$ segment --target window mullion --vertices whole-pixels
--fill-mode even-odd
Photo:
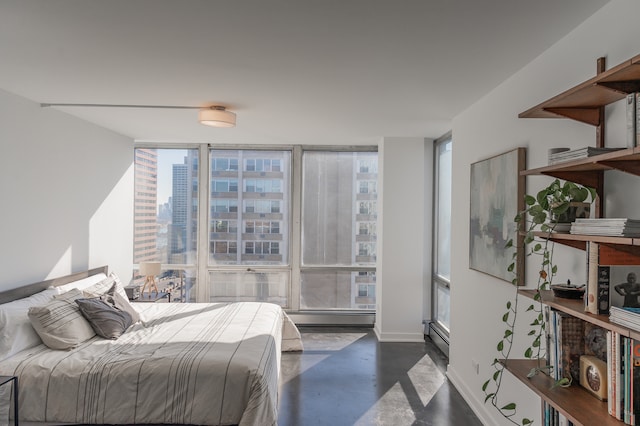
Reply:
[[[210,302],[210,291],[207,278],[208,270],[207,266],[209,257],[209,249],[210,216],[209,212],[210,178],[209,153],[208,144],[199,145],[198,190],[198,234],[197,267],[197,279],[196,302]]]
[[[302,191],[302,150],[301,146],[294,146],[292,153],[291,206],[292,206],[290,218],[290,248],[291,275],[290,298],[290,307],[292,311],[300,311],[300,297],[301,291],[300,287],[301,279],[300,266],[301,268],[302,244],[301,231]]]

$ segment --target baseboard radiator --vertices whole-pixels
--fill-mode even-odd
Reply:
[[[427,332],[428,336],[443,353],[449,358],[449,338],[447,334],[442,330],[433,322],[429,322],[428,325]]]

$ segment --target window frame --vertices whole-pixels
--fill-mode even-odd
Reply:
[[[279,145],[183,143],[158,143],[146,142],[134,142],[133,149],[195,149],[199,150],[198,161],[198,200],[198,245],[195,265],[172,265],[172,267],[196,268],[196,301],[209,302],[208,274],[219,269],[209,266],[209,259],[212,250],[209,224],[214,207],[210,205],[210,194],[214,180],[231,180],[221,175],[213,178],[211,172],[237,171],[242,166],[237,158],[216,157],[216,161],[226,160],[226,169],[219,169],[217,163],[209,161],[210,150],[289,151],[291,156],[290,188],[280,187],[278,192],[285,194],[289,191],[291,209],[288,220],[289,232],[288,241],[273,241],[281,251],[281,244],[288,244],[288,263],[284,265],[251,266],[251,270],[258,272],[289,272],[289,305],[286,311],[303,315],[324,314],[324,312],[316,310],[309,312],[300,309],[300,279],[303,272],[329,270],[372,274],[376,272],[376,266],[330,266],[309,265],[301,266],[302,249],[302,165],[303,153],[309,151],[352,152],[378,152],[378,147],[374,145],[351,146],[319,145]],[[253,199],[253,211],[259,213],[259,209],[265,207],[265,213],[280,213],[282,208],[279,200],[271,200],[268,206],[258,206],[258,202],[268,200]],[[283,171],[282,161],[278,160],[265,166],[264,161],[261,166],[254,162],[253,168],[258,172]],[[230,212],[239,209],[247,213],[245,203],[250,200],[243,200],[243,204],[232,206],[233,200],[229,200],[226,209]],[[377,193],[377,181],[372,179],[367,185],[369,193]],[[348,315],[361,314],[365,316],[374,313],[367,310],[348,310]],[[247,265],[229,265],[228,270],[247,271]],[[377,208],[377,201],[368,201],[367,215]],[[371,165],[367,164],[368,173],[377,173],[377,170],[371,170]],[[284,224],[279,220],[278,229],[282,231]],[[244,247],[238,245],[235,250],[244,252]],[[243,190],[241,183],[237,182],[238,191]],[[361,320],[356,319],[354,323],[361,324]],[[269,229],[273,232],[273,220]],[[340,313],[332,310],[333,315]],[[359,163],[358,170],[363,165]],[[323,323],[328,320],[323,317]],[[243,226],[238,223],[237,227]]]
[[[439,153],[440,147],[447,144],[451,144],[451,151],[453,148],[453,141],[452,132],[448,133],[434,141],[433,174],[433,217],[432,230],[433,234],[432,245],[432,272],[431,277],[432,313],[431,326],[437,328],[438,334],[443,335],[448,339],[450,331],[449,327],[438,320],[439,316],[439,290],[443,290],[450,294],[451,283],[450,279],[438,272],[439,260],[439,251],[438,242],[440,238],[439,214],[438,214],[440,202],[440,184],[439,180],[440,172],[440,157]],[[449,240],[451,237],[451,229],[449,229]]]

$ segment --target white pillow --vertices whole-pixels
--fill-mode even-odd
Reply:
[[[75,281],[56,287],[54,288],[58,289],[58,293],[61,294],[75,288],[82,290],[91,286],[105,279],[106,275],[104,273],[101,273],[91,276]]]
[[[123,297],[118,290],[118,287],[122,288],[121,284],[115,283],[111,290],[105,295],[101,297],[106,300],[110,303],[116,308],[122,311],[127,312],[131,317],[133,325],[142,319],[138,312],[129,301],[128,297]]]
[[[57,292],[55,288],[50,288],[30,296],[0,305],[0,361],[5,359],[23,350],[34,347],[42,343],[40,338],[32,326],[28,316],[28,311],[30,307],[45,304],[51,301]]]
[[[108,277],[93,285],[82,290],[86,298],[93,298],[102,296],[111,292],[115,285],[115,290],[123,297],[128,300],[128,297],[120,280],[118,276],[114,273],[110,273]]]
[[[81,291],[76,289],[72,289],[63,294],[55,296],[54,300],[43,306],[36,306],[29,308],[28,315],[32,325],[42,340],[44,344],[53,349],[62,350],[71,349],[94,336],[95,332],[90,324],[81,313],[75,301],[76,299],[85,297]]]

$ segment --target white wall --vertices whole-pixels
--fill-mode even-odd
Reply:
[[[50,108],[42,108],[36,103],[0,90],[0,197],[2,208],[0,212],[0,233],[4,241],[0,248],[0,291],[37,281],[99,266],[107,265],[127,282],[132,267],[133,201],[133,165],[132,140]]]
[[[430,240],[429,235],[431,211],[426,212],[425,193],[431,191],[431,187],[425,188],[431,180],[431,166],[424,162],[431,157],[426,153],[432,151],[432,141],[426,141],[422,138],[384,138],[379,145],[378,194],[378,226],[377,289],[376,298],[377,302],[376,321],[374,329],[380,341],[423,341],[423,327],[425,291],[425,271],[429,269],[430,256],[425,256],[426,239]]]
[[[640,11],[640,2],[632,0],[614,0],[585,22],[570,34],[482,99],[453,120],[453,167],[452,238],[451,343],[448,375],[486,425],[508,425],[490,405],[485,405],[481,384],[493,374],[491,362],[497,355],[495,348],[504,331],[501,321],[506,302],[514,296],[514,289],[510,284],[468,268],[469,230],[469,170],[472,163],[521,146],[527,147],[528,167],[533,168],[546,165],[548,148],[563,146],[574,148],[595,144],[595,130],[591,126],[563,119],[518,119],[519,113],[595,75],[597,57],[606,56],[610,68],[640,53],[640,26],[636,24]],[[606,172],[606,207],[608,216],[624,215],[640,218],[637,212],[640,206],[639,179],[616,172]],[[585,282],[585,252],[556,245],[556,262],[559,266],[558,281]],[[505,401],[518,403],[518,420],[523,416],[540,421],[540,400],[522,384],[509,378],[504,389]],[[607,108],[607,146],[625,146],[624,132],[625,128],[624,105],[618,103]],[[527,193],[533,193],[550,182],[550,177],[536,177],[527,178]],[[517,325],[524,336],[516,340],[516,349],[513,356],[522,358],[527,330],[526,320]],[[527,261],[527,283],[535,285],[536,264],[532,259]],[[474,360],[480,363],[480,373],[476,374],[472,366]]]

